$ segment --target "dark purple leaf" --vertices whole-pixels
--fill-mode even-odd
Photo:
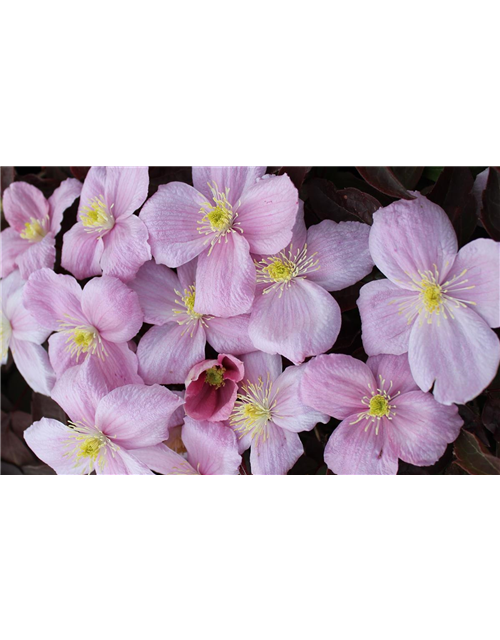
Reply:
[[[475,475],[496,475],[500,474],[500,459],[490,454],[484,445],[471,433],[462,429],[462,431],[454,446],[454,451],[458,464],[469,473]]]
[[[406,189],[393,172],[390,167],[356,167],[361,176],[371,185],[384,194],[397,198],[401,198],[410,200],[415,198]]]
[[[85,180],[86,176],[89,171],[91,167],[70,167],[70,170],[73,176],[77,179],[83,182]]]
[[[406,189],[413,190],[416,186],[422,175],[424,167],[392,167],[392,170],[395,176],[399,181]]]
[[[32,398],[32,416],[33,422],[40,420],[43,417],[54,419],[66,424],[66,415],[56,402],[50,398],[41,394],[34,392]]]
[[[488,395],[483,408],[481,416],[482,422],[486,429],[492,433],[496,440],[500,442],[500,393],[496,392]]]
[[[500,169],[492,167],[489,172],[488,180],[482,198],[482,203],[481,220],[490,237],[496,241],[500,241]]]
[[[282,175],[286,173],[290,178],[293,183],[297,189],[300,189],[304,180],[306,176],[310,171],[311,167],[295,167],[280,167],[278,171],[278,175]]]
[[[308,202],[317,217],[321,220],[328,219],[338,222],[349,220],[371,224],[373,213],[381,207],[380,202],[373,197],[354,188],[349,188],[337,190],[331,181],[315,178],[307,183],[304,187],[307,191]]]
[[[4,192],[10,185],[15,179],[15,171],[14,167],[0,167],[0,195],[3,197]]]

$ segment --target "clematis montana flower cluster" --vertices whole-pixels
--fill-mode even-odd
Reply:
[[[400,461],[422,467],[436,463],[459,436],[463,423],[457,406],[472,400],[490,384],[500,364],[500,340],[493,329],[500,327],[500,243],[481,237],[459,248],[456,233],[445,211],[417,191],[374,212],[372,225],[353,220],[305,224],[304,203],[289,175],[268,174],[265,167],[192,167],[192,184],[176,181],[161,185],[151,196],[148,168],[92,167],[84,180],[66,179],[47,200],[34,185],[16,181],[3,192],[3,209],[8,226],[2,233],[2,364],[7,362],[9,350],[19,371],[34,391],[51,397],[67,415],[66,423],[44,416],[24,432],[25,441],[38,458],[60,474],[143,474],[188,475],[287,474],[304,453],[303,432],[325,433],[324,466],[336,474],[397,474]],[[342,290],[358,285],[363,350],[348,356],[337,343],[343,328]],[[78,197],[76,217],[61,239],[61,223]],[[62,241],[60,268],[55,246]]]

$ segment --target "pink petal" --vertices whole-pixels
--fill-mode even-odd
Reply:
[[[140,218],[145,224],[149,233],[149,242],[156,261],[171,267],[177,267],[191,260],[204,250],[212,237],[199,233],[200,220],[203,216],[200,211],[204,198],[197,190],[186,184],[178,182],[172,182],[166,185],[161,185],[158,190],[145,204],[140,214]]]
[[[270,422],[267,424],[267,440],[259,439],[257,443],[252,444],[250,456],[251,471],[253,475],[284,475],[291,469],[299,458],[304,452],[303,446],[298,435],[282,429]]]
[[[187,460],[177,453],[170,449],[162,443],[154,446],[131,450],[133,455],[155,472],[166,475],[197,475],[197,471],[191,466]]]
[[[18,340],[28,341],[37,344],[43,343],[47,338],[51,330],[40,325],[33,315],[27,310],[23,303],[23,288],[21,287],[14,291],[11,291],[5,303],[5,313],[10,322],[12,330],[12,337]],[[7,293],[4,288],[3,294]]]
[[[198,313],[207,314],[225,318],[246,313],[253,304],[256,276],[255,266],[250,256],[248,242],[237,232],[229,233],[213,246],[211,253],[205,252],[199,255],[196,279],[196,297],[194,310]]]
[[[189,289],[189,287],[195,285],[196,278],[197,262],[199,261],[195,257],[194,259],[182,265],[177,268],[177,274],[181,287],[181,292],[185,289]]]
[[[374,424],[368,425],[364,420],[356,424],[350,424],[357,420],[357,416],[355,415],[347,418],[337,427],[331,436],[325,448],[324,457],[326,463],[333,472],[340,475],[395,475],[398,470],[398,457],[391,444],[386,434],[386,426],[381,424],[377,436]]]
[[[101,338],[113,342],[122,343],[132,339],[139,332],[143,322],[143,314],[136,292],[131,289],[117,278],[103,276],[99,278],[95,278],[86,284],[83,290],[81,302],[83,312],[87,318],[89,323],[98,330]]]
[[[313,259],[319,261],[319,270],[310,272],[307,277],[329,291],[335,291],[343,289],[354,284],[370,273],[373,268],[373,261],[369,252],[368,241],[371,229],[368,225],[356,222],[343,222],[337,223],[330,220],[325,220],[320,223],[309,228],[307,238],[307,254],[309,258],[316,254]]]
[[[341,322],[341,313],[338,304],[326,290],[310,281],[297,279],[290,282],[291,286],[284,288],[281,297],[279,288],[257,296],[252,309],[249,328],[249,335],[256,348],[269,353],[279,353],[296,364],[303,362],[306,357],[323,353],[333,346],[340,330]]]
[[[329,416],[319,412],[306,405],[301,401],[299,393],[299,388],[305,371],[306,365],[299,366],[290,366],[278,377],[273,388],[279,390],[276,395],[276,405],[273,411],[273,421],[277,426],[290,431],[298,433],[304,431],[310,431],[319,422],[325,424],[329,422]]]
[[[181,297],[174,291],[178,291],[183,295],[183,289],[176,274],[166,266],[157,264],[152,260],[143,264],[133,279],[127,285],[137,293],[144,316],[144,321],[149,324],[162,325],[168,322],[176,321],[177,315],[174,310],[183,311],[183,307],[175,301],[182,302]]]
[[[237,475],[241,460],[238,450],[237,440],[234,431],[220,422],[199,422],[187,417],[182,430],[182,439],[188,453],[188,460],[192,467],[204,475]]]
[[[23,297],[24,305],[43,326],[53,330],[61,329],[61,323],[67,323],[70,317],[75,323],[88,324],[81,308],[82,291],[77,281],[72,276],[57,274],[47,268],[43,268],[32,274],[25,286]]]
[[[418,390],[403,394],[394,400],[395,408],[395,414],[386,429],[387,434],[399,458],[409,463],[419,466],[431,465],[438,461],[444,453],[448,444],[454,441],[458,436],[463,422],[455,405],[447,406],[438,403],[431,394]]]
[[[5,217],[10,226],[14,228],[18,233],[24,231],[26,223],[30,223],[32,218],[40,221],[44,218],[49,216],[49,205],[41,191],[32,185],[25,182],[14,182],[4,191],[3,198],[3,209]]]
[[[321,412],[342,420],[356,413],[366,411],[368,407],[362,403],[363,398],[370,395],[370,389],[376,390],[377,386],[372,373],[366,364],[350,356],[341,354],[330,354],[316,357],[307,364],[300,388],[301,400],[307,405]]]
[[[472,193],[476,202],[476,214],[479,219],[483,207],[482,200],[483,191],[485,190],[487,183],[489,175],[489,168],[486,168],[476,176],[473,188]]]
[[[27,280],[31,274],[40,269],[45,267],[51,269],[54,267],[56,254],[55,247],[55,238],[48,234],[41,241],[34,243],[23,253],[17,258],[17,263],[22,277]]]
[[[256,349],[249,336],[249,326],[250,316],[246,314],[227,318],[218,318],[214,317],[206,320],[207,324],[205,329],[208,343],[219,353],[231,353],[235,355],[239,355],[252,352]]]
[[[126,385],[113,390],[100,400],[97,408],[95,422],[96,426],[119,446],[131,449],[151,446],[168,439],[169,425],[169,419],[176,409],[183,403],[182,399],[166,388],[156,384],[152,386],[140,385]]]
[[[162,384],[183,384],[189,371],[194,364],[204,358],[206,340],[204,328],[200,323],[188,326],[175,323],[168,323],[160,327],[153,327],[141,338],[137,351],[140,374],[147,384],[157,383]]]
[[[238,214],[237,220],[241,226],[252,253],[263,254],[274,254],[279,252],[291,241],[293,228],[296,220],[298,209],[298,194],[297,190],[287,175],[273,176],[258,181],[244,192],[241,198],[241,203],[237,210]]]
[[[78,213],[78,219],[80,220],[83,209],[90,206],[93,200],[97,197],[101,199],[105,198],[106,186],[106,167],[93,166],[88,172],[84,182],[80,197],[80,201]]]
[[[149,180],[148,167],[107,167],[106,172],[106,181],[105,196],[109,209],[113,204],[112,213],[116,220],[130,216],[144,203],[147,197],[149,185]]]
[[[409,362],[414,379],[423,391],[428,391],[434,383],[434,396],[438,402],[448,405],[454,403],[463,404],[473,399],[486,388],[496,374],[500,361],[500,343],[498,338],[481,317],[469,308],[453,309],[453,317],[441,318],[439,324],[434,317],[432,323],[416,321],[413,326],[409,343]]]
[[[78,179],[68,178],[62,182],[49,198],[50,214],[51,220],[50,231],[54,237],[60,230],[64,212],[72,205],[76,198],[80,196],[82,189],[82,184]]]
[[[399,392],[401,394],[420,389],[412,377],[407,354],[401,355],[381,355],[369,357],[366,363],[372,372],[378,387],[382,383],[387,392],[392,382],[390,394],[392,397]],[[381,381],[379,376],[383,377]]]
[[[50,396],[52,388],[55,382],[55,374],[50,364],[47,353],[43,347],[32,342],[21,340],[12,336],[10,346],[14,361],[20,373],[32,389],[37,392],[45,395]]]
[[[408,346],[411,328],[406,315],[407,309],[413,300],[417,300],[418,296],[417,292],[410,292],[398,287],[387,279],[370,282],[361,288],[357,304],[361,315],[362,337],[364,349],[368,355],[377,355],[383,353],[399,355],[408,351]]]
[[[453,264],[458,248],[456,234],[450,221],[443,209],[415,191],[416,200],[400,200],[374,213],[369,242],[370,251],[377,267],[394,283],[406,289],[412,289],[411,278],[422,279],[417,272],[434,271],[434,264],[438,270],[440,278],[444,278]]]
[[[236,382],[224,375],[224,385],[217,389],[205,382],[205,371],[216,364],[226,365],[227,357],[223,358],[223,363],[220,362],[220,355],[218,360],[204,360],[199,368],[196,364],[188,374],[186,379],[185,410],[187,415],[197,420],[222,421],[228,419],[233,409],[238,390]],[[236,377],[239,381],[242,376],[242,370]]]
[[[141,265],[151,259],[151,251],[148,241],[148,231],[143,222],[136,216],[118,218],[112,230],[103,237],[104,247],[101,259],[101,266],[104,274],[117,277],[124,281],[131,280],[136,274]]]
[[[22,255],[31,245],[30,241],[21,238],[19,232],[9,226],[8,228],[1,232],[1,246],[2,252],[0,264],[0,277],[4,278],[14,271],[17,265],[17,261]]]
[[[267,167],[193,167],[192,170],[194,188],[204,195],[209,202],[212,202],[212,195],[208,183],[212,185],[215,182],[220,192],[224,192],[226,188],[229,188],[228,199],[232,206],[237,204],[243,193],[265,174]]]
[[[103,240],[94,233],[88,233],[82,223],[76,223],[69,231],[64,234],[63,239],[61,266],[73,274],[76,278],[81,279],[102,274],[100,263],[104,248]]]
[[[105,461],[102,468],[98,463],[95,467],[96,475],[152,475],[152,473],[146,465],[133,455],[127,451],[121,448],[113,452],[106,448],[103,460]]]
[[[41,420],[34,423],[23,434],[26,442],[38,458],[55,470],[57,474],[84,474],[89,472],[89,466],[83,457],[77,462],[74,456],[67,456],[68,452],[72,450],[73,447],[71,435],[73,430],[56,420],[43,418]]]
[[[460,249],[454,264],[447,277],[449,283],[455,275],[457,284],[448,287],[448,295],[473,303],[472,310],[478,313],[492,328],[500,327],[500,243],[487,239],[482,238],[473,241]]]
[[[266,383],[269,373],[269,379],[272,383],[282,374],[282,357],[278,354],[270,354],[258,351],[255,351],[244,355],[241,358],[244,364],[244,380],[253,384],[258,384],[260,377]]]

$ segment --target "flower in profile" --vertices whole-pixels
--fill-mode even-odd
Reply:
[[[142,264],[151,258],[147,229],[140,219],[133,214],[145,201],[148,193],[149,179],[147,167],[92,167],[86,176],[81,195],[78,213],[78,222],[64,235],[61,265],[79,279],[101,274],[113,276],[125,281],[131,280]]]
[[[54,385],[52,397],[68,415],[71,421],[66,425],[54,419],[44,418],[35,423],[24,432],[26,442],[36,455],[59,474],[88,474],[94,471],[98,474],[151,474],[150,468],[134,456],[134,450],[155,446],[168,438],[170,417],[182,403],[182,399],[166,388],[158,385],[149,386],[132,384],[110,390],[95,360],[90,358],[83,366],[69,368]]]
[[[137,357],[126,343],[137,334],[142,325],[143,315],[136,293],[115,277],[104,276],[90,280],[83,289],[72,276],[57,274],[48,269],[42,269],[31,275],[24,289],[24,305],[45,329],[58,332],[49,337],[49,359],[58,377],[69,368],[90,359],[94,360],[110,388],[132,383],[142,384],[142,378],[137,374],[138,364]]]
[[[301,398],[306,404],[335,418],[342,421],[334,431],[325,448],[325,462],[335,474],[396,474],[398,469],[398,458],[417,466],[432,465],[442,456],[448,444],[457,438],[463,423],[456,406],[446,406],[437,402],[431,394],[422,392],[412,377],[407,356],[382,355],[369,358],[366,364],[350,356],[338,354],[319,355],[307,364],[300,390]]]
[[[16,270],[1,281],[1,305],[2,309],[1,328],[2,365],[7,362],[9,347],[11,350],[13,359],[19,371],[32,389],[37,392],[49,396],[55,381],[55,374],[50,364],[47,353],[41,345],[51,332],[40,325],[24,306],[22,301],[23,289],[26,283],[22,278],[19,270]]]
[[[399,355],[408,352],[409,364],[415,381],[424,392],[433,388],[435,399],[444,404],[464,403],[476,397],[494,378],[500,362],[500,341],[491,328],[500,327],[500,244],[488,239],[476,239],[458,251],[456,235],[451,223],[443,210],[418,193],[414,193],[416,199],[398,201],[375,213],[369,241],[371,254],[377,266],[389,280],[377,280],[362,287],[358,301],[362,322],[362,337],[365,350],[369,355],[388,354]]]
[[[204,360],[194,365],[186,377],[185,410],[187,415],[197,420],[223,421],[228,419],[234,406],[238,388],[237,383],[243,379],[244,371],[243,363],[232,355],[220,354],[216,360]]]
[[[67,178],[47,200],[39,189],[25,182],[14,182],[5,191],[3,197],[3,208],[5,217],[10,226],[1,233],[2,256],[1,263],[1,277],[7,277],[17,266],[23,279],[27,279],[32,272],[43,267],[53,268],[55,261],[55,237],[60,230],[63,214],[79,196],[82,189],[81,183],[77,179]]]
[[[298,205],[298,193],[288,176],[264,176],[266,167],[193,167],[193,187],[176,181],[160,186],[157,193],[149,199],[140,214],[149,231],[149,240],[156,261],[170,267],[179,267],[199,255],[196,274],[197,294],[194,309],[196,313],[218,317],[228,317],[248,313],[253,301],[255,286],[255,266],[249,253],[270,254],[278,252],[290,242]]]
[[[301,202],[291,244],[278,254],[256,260],[257,272],[257,291],[250,318],[249,334],[256,349],[270,353],[283,355],[296,364],[303,362],[306,357],[323,353],[333,346],[340,330],[341,314],[338,302],[327,292],[339,290],[354,284],[369,273],[374,265],[368,249],[369,226],[358,222],[336,222],[326,220],[306,230],[303,217],[303,203]]]
[[[304,451],[298,432],[311,430],[319,422],[328,423],[327,416],[305,405],[299,398],[299,385],[306,365],[288,367],[283,373],[281,356],[265,354],[259,351],[241,356],[245,367],[245,373],[229,423],[237,435],[241,452],[251,447],[250,460],[252,475],[283,475],[289,471]]]
[[[233,430],[220,422],[196,421],[186,416],[182,431],[182,439],[187,453],[186,458],[163,444],[134,451],[134,455],[152,470],[165,475],[237,475],[241,460],[241,456],[238,452],[237,439]]]
[[[177,274],[167,267],[151,261],[144,264],[139,270],[135,278],[127,285],[137,292],[144,315],[145,322],[154,325],[140,340],[137,352],[139,363],[139,373],[147,384],[157,383],[164,384],[183,384],[190,369],[205,357],[205,346],[207,341],[219,353],[230,353],[237,356],[255,350],[248,334],[249,315],[245,315],[228,318],[218,318],[197,313],[194,309],[197,293],[195,280],[196,270],[196,259],[176,269]]]

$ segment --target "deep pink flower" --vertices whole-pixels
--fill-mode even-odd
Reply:
[[[140,268],[135,278],[128,285],[137,292],[144,315],[145,322],[155,325],[140,340],[137,352],[139,363],[139,373],[147,384],[157,383],[164,384],[183,384],[190,369],[205,357],[205,346],[207,341],[218,353],[230,353],[237,356],[255,350],[248,334],[249,315],[244,315],[227,318],[218,318],[194,312],[196,294],[195,278],[197,258],[177,269],[177,275],[166,266],[149,261]]]
[[[41,345],[51,332],[43,327],[35,320],[24,306],[22,300],[23,289],[26,284],[17,269],[1,281],[1,295],[2,317],[1,327],[2,365],[7,362],[9,347],[11,350],[14,361],[21,374],[33,390],[49,396],[55,381],[55,374],[50,364],[47,353]]]
[[[56,333],[49,338],[49,359],[58,377],[69,368],[90,358],[95,360],[110,388],[132,383],[143,383],[137,372],[138,366],[137,356],[126,343],[133,338],[142,326],[143,315],[136,293],[115,277],[104,276],[93,279],[86,284],[83,290],[72,276],[56,274],[48,269],[42,269],[32,274],[25,287],[23,299],[26,307],[42,326]]]
[[[151,258],[147,229],[140,219],[133,214],[144,202],[148,194],[149,179],[147,167],[92,167],[87,175],[83,186],[78,213],[78,222],[64,235],[61,265],[79,279],[102,274],[117,277],[124,281],[131,280],[142,264]]]
[[[301,202],[291,244],[278,254],[257,260],[257,290],[250,317],[249,334],[256,349],[269,353],[281,354],[296,364],[303,362],[306,357],[323,353],[333,347],[341,326],[341,313],[338,303],[327,291],[336,291],[354,284],[369,273],[374,265],[368,249],[369,226],[358,222],[336,222],[326,220],[306,230],[303,217],[303,205]]]
[[[220,421],[228,419],[234,406],[238,388],[237,383],[243,379],[244,371],[243,363],[232,355],[220,354],[216,360],[203,360],[192,367],[186,379],[185,408],[186,414],[197,420]]]
[[[415,381],[423,391],[429,391],[434,383],[434,397],[443,404],[464,403],[476,397],[493,380],[500,362],[500,341],[491,328],[500,327],[500,244],[488,239],[478,239],[458,250],[456,235],[450,221],[442,209],[416,192],[416,199],[398,201],[375,213],[369,241],[370,250],[375,263],[388,279],[371,282],[361,289],[358,305],[361,313],[364,349],[370,355],[408,353],[410,367]]]
[[[175,411],[182,403],[182,399],[163,386],[127,385],[111,390],[103,378],[95,359],[89,359],[83,366],[69,368],[54,386],[52,396],[69,416],[71,421],[67,426],[56,420],[44,418],[35,423],[24,432],[25,441],[38,457],[60,474],[85,474],[94,471],[98,474],[149,474],[151,470],[134,455],[134,450],[155,446],[168,438],[170,418]]]
[[[255,287],[255,268],[250,253],[271,254],[279,251],[290,242],[298,205],[298,193],[288,176],[264,176],[266,167],[193,167],[193,187],[176,181],[160,186],[157,193],[149,199],[139,215],[149,229],[149,239],[156,261],[170,267],[179,267],[199,255],[196,276],[197,294],[194,312],[220,317],[229,317],[246,313],[252,305]]]
[[[332,434],[325,449],[325,462],[335,474],[396,474],[398,469],[398,458],[417,466],[433,465],[443,454],[447,445],[456,439],[463,423],[456,406],[445,406],[438,403],[430,393],[423,393],[413,379],[406,355],[397,356],[385,355],[368,358],[367,364],[346,355],[332,354],[317,356],[307,364],[300,391],[302,400],[308,405],[342,421]]]
[[[31,273],[43,267],[53,268],[55,261],[55,237],[60,230],[64,211],[79,197],[82,187],[78,180],[69,178],[64,181],[60,185],[47,200],[39,189],[25,182],[14,182],[4,191],[3,206],[5,217],[10,226],[1,233],[2,256],[1,263],[1,277],[5,277],[18,267],[23,278],[27,279]]]
[[[186,458],[162,444],[132,452],[135,456],[155,472],[167,475],[237,475],[241,460],[241,456],[238,452],[238,446],[236,436],[232,429],[219,422],[199,422],[187,417],[182,428],[182,440],[188,453]]]
[[[304,370],[305,365],[289,367],[282,373],[282,360],[280,355],[271,355],[260,352],[255,352],[241,356],[245,367],[244,381],[240,386],[239,394],[229,421],[239,440],[240,453],[251,447],[250,460],[252,474],[283,475],[289,471],[304,451],[298,433],[311,430],[319,422],[328,423],[327,416],[305,405],[299,398],[299,386]]]

